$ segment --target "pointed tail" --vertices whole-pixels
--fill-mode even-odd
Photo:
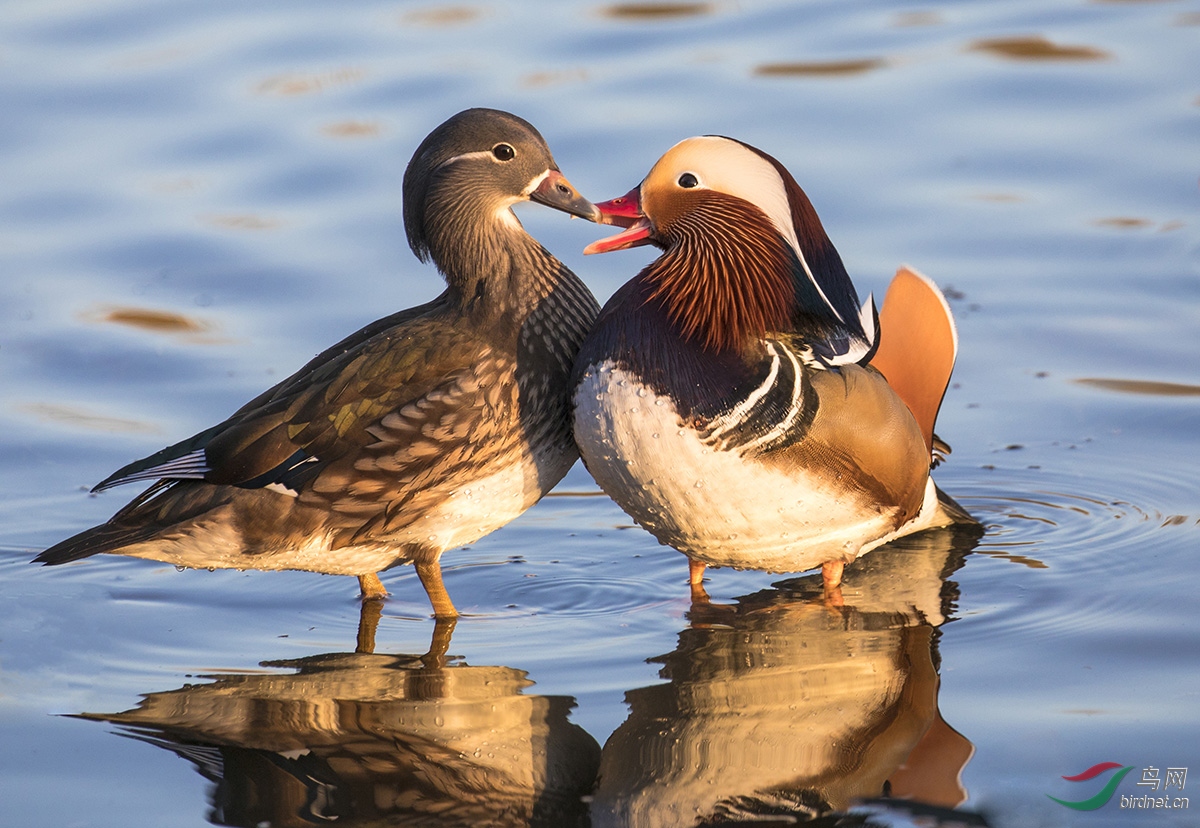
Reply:
[[[122,548],[147,540],[157,534],[163,527],[175,521],[170,519],[164,520],[165,515],[157,512],[157,507],[162,505],[163,501],[155,499],[159,494],[173,487],[171,481],[162,480],[153,485],[120,510],[107,522],[81,532],[43,551],[32,562],[47,565],[59,565],[102,553],[119,552]]]

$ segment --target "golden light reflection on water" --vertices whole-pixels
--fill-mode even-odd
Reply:
[[[85,310],[78,315],[80,319],[90,324],[113,325],[153,334],[177,337],[191,344],[207,345],[228,344],[232,339],[219,333],[219,328],[215,322],[175,311],[129,306],[110,306],[104,305]]]
[[[18,406],[19,410],[31,415],[42,421],[50,422],[81,430],[109,433],[138,434],[159,434],[162,430],[155,425],[141,421],[110,417],[94,413],[80,407],[48,403],[31,403]]]
[[[1097,219],[1092,222],[1095,226],[1117,229],[1140,229],[1150,226],[1154,223],[1147,219],[1134,217],[1109,217],[1105,218]]]
[[[585,69],[579,68],[578,69],[547,71],[542,71],[531,73],[523,77],[521,82],[523,86],[533,88],[549,87],[563,84],[584,82],[588,80],[588,74]]]
[[[287,73],[273,76],[259,82],[254,89],[257,94],[272,96],[292,96],[319,93],[333,87],[356,83],[362,80],[366,74],[363,70],[351,67],[345,67],[320,73]]]
[[[755,67],[754,74],[767,77],[842,77],[859,75],[886,67],[887,62],[879,57],[847,60],[780,62],[761,64]]]
[[[1080,378],[1072,381],[1077,384],[1095,388],[1129,394],[1151,395],[1158,396],[1200,396],[1200,386],[1168,382],[1109,378]]]
[[[1186,226],[1186,222],[1179,220],[1171,220],[1160,223],[1152,219],[1130,216],[1113,216],[1091,220],[1092,226],[1120,231],[1141,230],[1149,228],[1155,228],[1160,232],[1173,232]]]
[[[997,543],[982,543],[978,550],[979,554],[1016,564],[1032,569],[1049,569],[1048,565],[1040,560],[1027,556],[1004,551],[1004,547],[1015,548],[1036,545],[1032,542],[1016,542],[1011,544]]]
[[[216,327],[213,323],[176,312],[156,309],[122,306],[115,307],[107,306],[87,311],[81,315],[84,320],[96,323],[116,324],[156,333],[177,334],[201,334],[211,331]]]
[[[404,14],[401,18],[401,23],[423,26],[436,27],[447,27],[463,25],[474,21],[482,17],[483,13],[481,9],[469,6],[444,6],[417,10]]]
[[[1100,61],[1109,60],[1111,56],[1108,52],[1091,46],[1057,44],[1041,36],[1015,36],[974,40],[967,51],[980,52],[1010,60],[1036,62],[1049,62],[1053,61],[1072,62]]]
[[[713,3],[663,2],[644,2],[642,3],[620,3],[607,6],[601,10],[604,16],[616,19],[649,21],[702,16],[714,11]]]
[[[378,122],[372,121],[346,120],[325,125],[321,129],[322,134],[333,138],[346,139],[374,138],[381,136],[382,128]]]

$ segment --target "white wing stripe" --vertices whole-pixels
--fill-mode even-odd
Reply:
[[[739,451],[744,454],[783,437],[793,426],[802,413],[803,405],[803,376],[800,363],[790,349],[785,346],[781,346],[792,366],[795,379],[793,385],[791,401],[787,415],[773,428],[769,432],[742,446],[737,447]],[[773,343],[767,342],[768,348],[777,356]]]
[[[728,431],[739,426],[752,409],[769,391],[775,383],[778,377],[780,362],[779,355],[772,342],[767,341],[766,346],[772,357],[772,364],[766,380],[733,409],[715,420],[717,426],[709,431],[709,439],[714,441],[718,440]]]
[[[204,449],[198,449],[170,461],[130,474],[109,482],[99,491],[123,484],[145,480],[172,479],[202,479],[210,470],[206,461]]]

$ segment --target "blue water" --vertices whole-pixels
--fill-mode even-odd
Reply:
[[[951,800],[995,826],[1184,826],[1198,823],[1190,810],[1069,810],[1048,799],[1084,800],[1104,784],[1062,780],[1104,760],[1133,767],[1117,794],[1145,795],[1144,771],[1200,767],[1200,641],[1195,634],[1200,532],[1200,6],[1193,2],[670,3],[63,2],[0,5],[0,745],[0,826],[274,824],[337,814],[343,824],[441,812],[441,825],[478,823],[480,812],[522,824],[592,824],[683,825],[763,791],[808,791],[840,809],[883,788]],[[132,492],[85,493],[116,467],[216,422],[330,343],[374,318],[437,295],[441,280],[408,252],[400,225],[402,169],[422,136],[455,111],[476,104],[513,110],[540,128],[569,179],[595,201],[627,192],[666,148],[690,134],[731,134],[780,158],[806,189],[861,291],[880,294],[899,263],[914,265],[947,289],[959,326],[961,354],[937,430],[955,449],[936,479],[985,525],[982,539],[942,537],[862,565],[837,620],[817,611],[811,581],[716,570],[708,590],[725,614],[689,615],[685,559],[633,526],[578,465],[556,491],[512,525],[444,558],[447,586],[462,612],[443,663],[420,662],[436,632],[412,569],[393,570],[372,657],[353,656],[360,613],[353,580],[300,573],[181,572],[150,562],[105,557],[51,570],[27,564],[37,550],[110,516]],[[526,226],[605,298],[654,255],[646,250],[583,258],[599,228],[532,206],[519,211]],[[896,775],[925,732],[937,734],[934,786]],[[602,776],[589,801],[577,800],[598,763]]]

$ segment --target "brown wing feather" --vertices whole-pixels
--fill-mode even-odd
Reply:
[[[916,426],[902,402],[877,371],[856,365],[847,365],[834,370],[813,370],[807,376],[818,398],[816,414],[802,439],[781,449],[763,455],[761,461],[785,468],[789,466],[823,476],[831,485],[844,489],[848,498],[861,498],[863,502],[895,510],[896,527],[915,516],[920,507],[928,474],[928,457]]]
[[[483,342],[456,332],[444,320],[436,317],[412,320],[392,330],[382,332],[315,367],[310,373],[301,372],[304,382],[285,381],[274,397],[256,409],[243,408],[209,441],[205,451],[212,470],[206,478],[212,483],[239,483],[275,469],[300,448],[327,465],[348,454],[353,455],[376,440],[367,429],[382,418],[455,379],[455,371],[468,370],[488,351]]]
[[[888,289],[880,315],[879,346],[870,363],[882,373],[916,418],[928,449],[932,453],[934,443],[933,432],[938,412],[952,373],[957,353],[957,333],[950,310],[941,292],[930,279],[903,266],[897,272]]]
[[[255,397],[223,422],[117,470],[94,488],[94,492],[137,480],[193,478],[210,482],[242,485],[275,471],[302,445],[294,443],[294,423],[302,407],[309,411],[358,382],[357,367],[366,353],[406,336],[415,328],[437,323],[451,311],[445,293],[431,302],[379,319],[317,355],[295,374]],[[405,386],[405,376],[392,376],[393,386]],[[417,397],[423,390],[415,379],[410,392]],[[377,397],[381,392],[372,387],[363,393]],[[187,474],[175,467],[182,461]],[[434,376],[426,387],[437,383]],[[387,360],[375,364],[388,367]],[[199,452],[201,459],[190,460]],[[260,480],[262,486],[272,481]],[[462,364],[470,364],[469,356]]]
[[[513,374],[514,362],[489,353],[475,365],[458,373],[453,379],[420,399],[391,412],[371,425],[369,431],[375,439],[353,458],[349,457],[323,472],[301,500],[333,495],[333,511],[366,517],[343,542],[396,532],[444,500],[449,489],[470,488],[474,480],[520,462],[524,447],[522,442],[510,438],[520,430],[517,385]]]

